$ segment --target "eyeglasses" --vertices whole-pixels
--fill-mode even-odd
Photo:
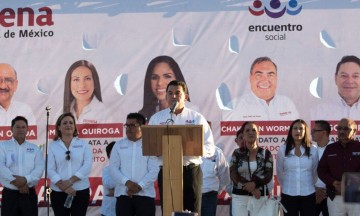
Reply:
[[[124,127],[126,129],[133,129],[141,125],[137,124],[125,124]]]
[[[352,128],[339,126],[337,126],[334,128],[338,131],[343,131],[348,132],[352,130]]]
[[[66,160],[70,160],[70,151],[67,151],[65,152],[66,156]]]
[[[7,78],[7,77],[3,79],[0,79],[0,84],[4,82],[4,83],[8,85],[12,85],[15,81],[15,79],[11,78]]]

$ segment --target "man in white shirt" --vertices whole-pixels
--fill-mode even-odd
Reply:
[[[215,146],[215,154],[210,157],[203,157],[203,164],[202,162],[201,167],[203,174],[202,199],[201,216],[216,216],[217,202],[217,195],[226,189],[226,187],[230,182],[230,176],[229,165],[221,149]]]
[[[171,107],[158,112],[150,118],[149,125],[165,125],[171,123],[175,125],[203,125],[204,137],[204,157],[210,157],[214,154],[215,148],[212,132],[209,125],[204,117],[199,113],[186,107],[185,103],[188,97],[186,84],[181,81],[174,80],[167,85],[166,92],[166,99],[168,104],[172,104]],[[183,156],[183,200],[184,210],[200,213],[201,212],[202,184],[202,173],[200,165],[202,162],[201,156]],[[161,204],[162,202],[162,170],[161,168],[158,177],[158,181]]]
[[[11,65],[4,63],[0,63],[0,126],[7,126],[11,124],[11,120],[17,116],[23,116],[27,118],[29,125],[35,125],[36,121],[33,113],[30,107],[24,103],[12,100],[12,98],[18,86],[17,74],[15,70]]]
[[[314,126],[311,131],[312,140],[317,143],[317,147],[319,159],[320,160],[325,150],[325,149],[329,143],[329,137],[331,130],[330,124],[326,121],[322,120],[316,120]],[[323,216],[329,216],[329,214],[327,206],[327,201],[326,186],[318,177],[318,179],[315,185],[316,191],[316,216],[319,216],[321,212]]]
[[[125,126],[126,132],[126,137],[116,142],[112,150],[109,164],[110,168],[110,174],[112,178],[116,183],[114,196],[116,197],[116,215],[133,216],[155,216],[155,205],[154,201],[155,195],[154,183],[159,171],[159,166],[157,157],[153,156],[143,156],[142,151],[142,136],[141,125],[145,125],[145,117],[138,113],[130,113],[127,117]]]
[[[44,161],[42,152],[36,144],[31,143],[26,140],[26,136],[28,129],[28,124],[27,119],[21,116],[16,116],[11,123],[11,128],[13,135],[12,139],[4,142],[0,143],[0,182],[4,187],[2,194],[2,200],[1,215],[11,215],[36,216],[38,215],[37,196],[35,189],[44,171]]]
[[[249,79],[252,92],[232,101],[234,108],[232,111],[223,111],[223,119],[234,121],[247,121],[270,120],[293,120],[298,118],[299,114],[293,102],[287,97],[282,95],[276,94],[277,82],[277,65],[268,57],[260,57],[255,59],[251,66]]]
[[[328,120],[337,121],[342,118],[350,118],[356,120],[360,120],[360,106],[359,102],[360,94],[360,59],[355,56],[344,56],[341,60],[337,65],[335,75],[335,83],[338,89],[338,94],[331,99],[330,100],[326,100],[311,110],[311,119],[323,119]]]

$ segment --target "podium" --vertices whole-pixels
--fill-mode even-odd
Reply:
[[[183,211],[183,156],[203,156],[203,144],[204,140],[203,125],[144,125],[142,128],[142,136],[143,156],[163,156],[163,192],[162,196],[163,204],[163,216],[168,216],[175,211]]]

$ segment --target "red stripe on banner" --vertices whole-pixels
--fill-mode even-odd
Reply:
[[[12,138],[12,135],[11,126],[0,126],[0,140],[7,140]],[[32,126],[28,126],[28,132],[26,138],[28,140],[36,140],[37,138],[37,126],[35,125],[30,125]]]
[[[337,131],[336,128],[339,122],[339,120],[330,120],[332,121],[328,121],[330,125],[331,129],[330,135],[337,135]],[[311,127],[312,129],[315,123],[315,121],[311,121]],[[360,127],[360,126],[356,121],[357,127],[357,131],[359,131]]]
[[[288,130],[292,122],[293,121],[254,121],[259,128],[259,131],[261,135],[286,135],[288,134]],[[243,121],[222,121],[220,122],[221,130],[221,136],[231,136],[235,135],[237,131],[241,128],[241,125],[245,122]]]
[[[79,138],[119,138],[123,137],[123,123],[110,123],[108,124],[79,124],[77,125],[77,129],[79,134]],[[50,127],[49,125],[49,139],[53,139],[55,135],[55,125],[51,125]]]

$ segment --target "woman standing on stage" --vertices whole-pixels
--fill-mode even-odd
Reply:
[[[270,151],[258,146],[258,138],[259,134],[257,125],[252,122],[245,122],[242,126],[242,140],[236,140],[240,147],[234,150],[230,164],[230,177],[233,182],[232,199],[232,216],[248,216],[248,204],[251,197],[256,198],[261,203],[269,193],[267,184],[271,182],[273,175],[273,159]],[[240,133],[236,139],[241,139]],[[252,215],[252,211],[250,211],[250,215]]]
[[[74,116],[70,113],[64,113],[57,119],[54,140],[49,146],[48,159],[48,175],[51,181],[50,187],[52,190],[50,197],[53,210],[56,216],[67,216],[71,215],[78,216],[85,216],[90,198],[90,193],[89,189],[90,185],[88,176],[89,176],[92,166],[92,155],[91,150],[87,142],[78,138],[78,133],[76,127]],[[73,198],[72,204],[70,208],[64,207],[66,199],[72,196]]]
[[[298,215],[302,216],[315,215],[315,206],[316,202],[315,189],[315,185],[317,178],[318,154],[315,147],[311,146],[309,129],[305,121],[301,119],[294,120],[290,127],[287,138],[284,145],[280,146],[277,156],[277,163],[276,167],[278,180],[282,188],[281,201],[287,211],[288,212],[283,215],[288,216]]]

